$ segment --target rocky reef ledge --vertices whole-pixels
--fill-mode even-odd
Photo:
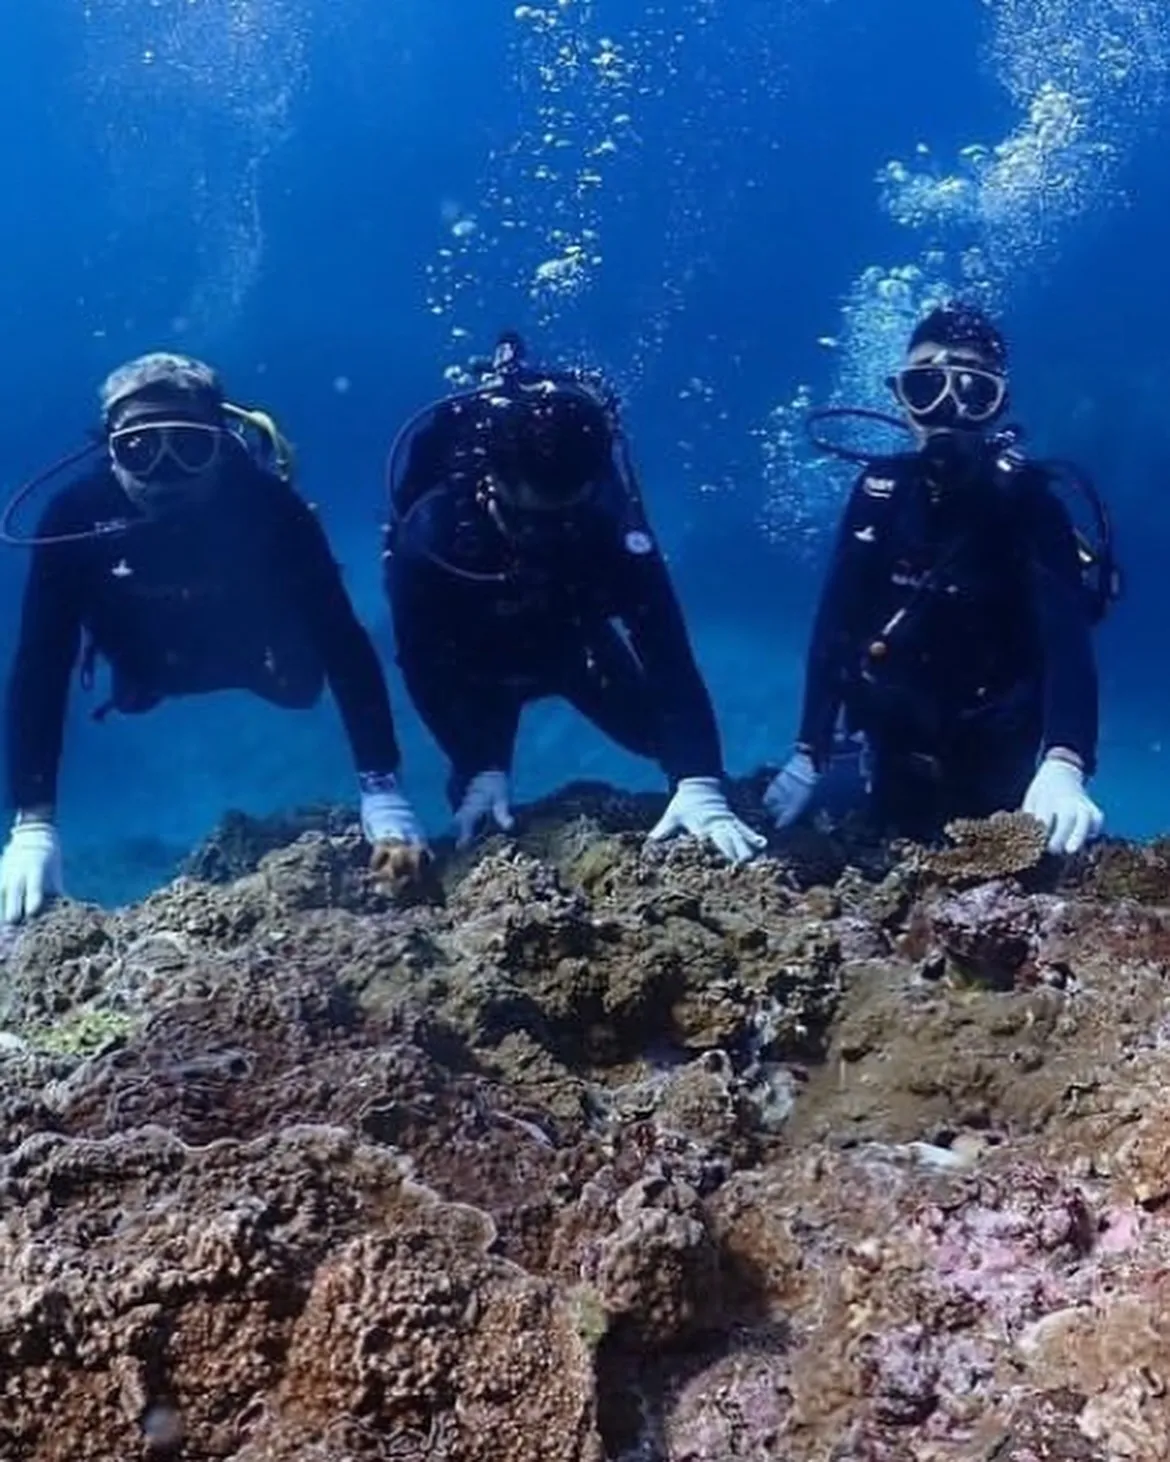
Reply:
[[[439,879],[407,908],[371,883],[357,831],[338,810],[267,824],[231,817],[170,887],[117,914],[69,904],[5,944],[0,1018],[0,1458],[26,1462],[114,1462],[142,1458],[294,1462],[1152,1462],[1170,1451],[1170,848],[1107,844],[1069,868],[1049,867],[1030,821],[1011,816],[955,827],[948,851],[872,846],[848,828],[800,832],[755,865],[732,871],[693,843],[643,847],[658,802],[580,785],[526,811],[518,837],[441,861]]]

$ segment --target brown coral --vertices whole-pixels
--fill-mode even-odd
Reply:
[[[0,1422],[28,1459],[130,1455],[160,1407],[174,1408],[187,1442],[204,1454],[229,1457],[241,1440],[240,1423],[267,1394],[271,1431],[321,1440],[340,1417],[359,1415],[378,1430],[447,1437],[446,1457],[595,1458],[592,1366],[566,1307],[548,1285],[485,1253],[494,1229],[479,1210],[443,1202],[405,1179],[399,1162],[332,1129],[302,1128],[249,1145],[228,1140],[200,1152],[154,1131],[87,1145],[58,1140],[29,1145],[0,1168],[0,1190],[22,1215],[1,1236],[0,1261],[9,1280],[0,1307],[0,1331],[7,1359],[0,1401]],[[51,1396],[70,1398],[65,1409],[47,1403]],[[51,1225],[52,1245],[38,1238]]]
[[[718,1328],[721,1318],[719,1259],[698,1194],[685,1183],[665,1177],[641,1179],[619,1197],[616,1207],[617,1228],[600,1242],[585,1271],[623,1344],[655,1349],[679,1343],[705,1331]]]
[[[1086,895],[1109,902],[1132,900],[1138,903],[1162,907],[1170,905],[1170,841],[1160,839],[1149,845],[1135,845],[1114,841],[1105,842],[1092,849],[1083,861],[1079,885]]]
[[[1045,854],[1047,838],[1043,825],[1030,815],[1014,812],[999,812],[984,820],[958,819],[947,825],[946,832],[953,844],[950,848],[921,850],[915,855],[918,866],[927,876],[947,886],[959,888],[1028,873],[1039,865]]]

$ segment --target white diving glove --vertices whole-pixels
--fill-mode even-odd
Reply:
[[[820,781],[820,776],[810,756],[805,751],[797,751],[773,779],[763,797],[764,805],[778,829],[784,829],[796,822],[807,808]]]
[[[412,807],[398,786],[397,778],[392,774],[363,774],[360,779],[360,817],[363,834],[371,845],[401,843],[425,848],[427,843],[426,835]]]
[[[1105,815],[1086,794],[1082,769],[1059,752],[1050,752],[1040,765],[1026,793],[1022,810],[1044,824],[1049,836],[1048,851],[1057,854],[1074,854],[1102,832]]]
[[[7,845],[0,859],[0,902],[5,923],[14,924],[39,913],[49,897],[63,893],[61,848],[56,829],[47,818],[29,818],[15,822]]]
[[[457,832],[457,847],[463,848],[469,845],[482,823],[490,819],[500,831],[509,832],[515,824],[510,807],[510,785],[508,776],[504,771],[493,770],[479,773],[470,782],[454,818]]]
[[[648,835],[648,841],[660,841],[681,832],[709,841],[732,863],[746,862],[766,846],[766,839],[739,820],[729,807],[718,778],[684,778],[679,784],[662,818]]]

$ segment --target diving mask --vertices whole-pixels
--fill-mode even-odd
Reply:
[[[123,472],[144,483],[165,479],[200,477],[212,471],[218,464],[222,449],[224,429],[214,424],[175,420],[162,420],[135,423],[109,432],[108,443],[111,460]]]
[[[140,419],[112,429],[107,435],[107,449],[114,476],[130,500],[148,517],[203,502],[218,483],[226,433],[222,425],[194,420],[166,417]]]
[[[1003,375],[972,364],[952,363],[923,363],[907,366],[891,378],[889,383],[903,408],[916,425],[943,427],[979,426],[988,424],[1000,414],[1006,401],[1007,383]]]

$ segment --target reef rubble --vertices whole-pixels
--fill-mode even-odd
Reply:
[[[946,850],[878,846],[850,824],[794,832],[757,863],[733,870],[693,842],[645,846],[658,801],[580,785],[525,810],[517,832],[464,854],[442,849],[434,880],[411,899],[378,883],[352,819],[340,808],[261,822],[232,816],[171,884],[123,911],[63,903],[0,948],[0,1459],[34,1462],[176,1459],[293,1462],[1157,1462],[1170,1448],[1170,852],[1110,842],[1064,867],[1046,858],[1034,824],[1015,815],[955,826]]]

